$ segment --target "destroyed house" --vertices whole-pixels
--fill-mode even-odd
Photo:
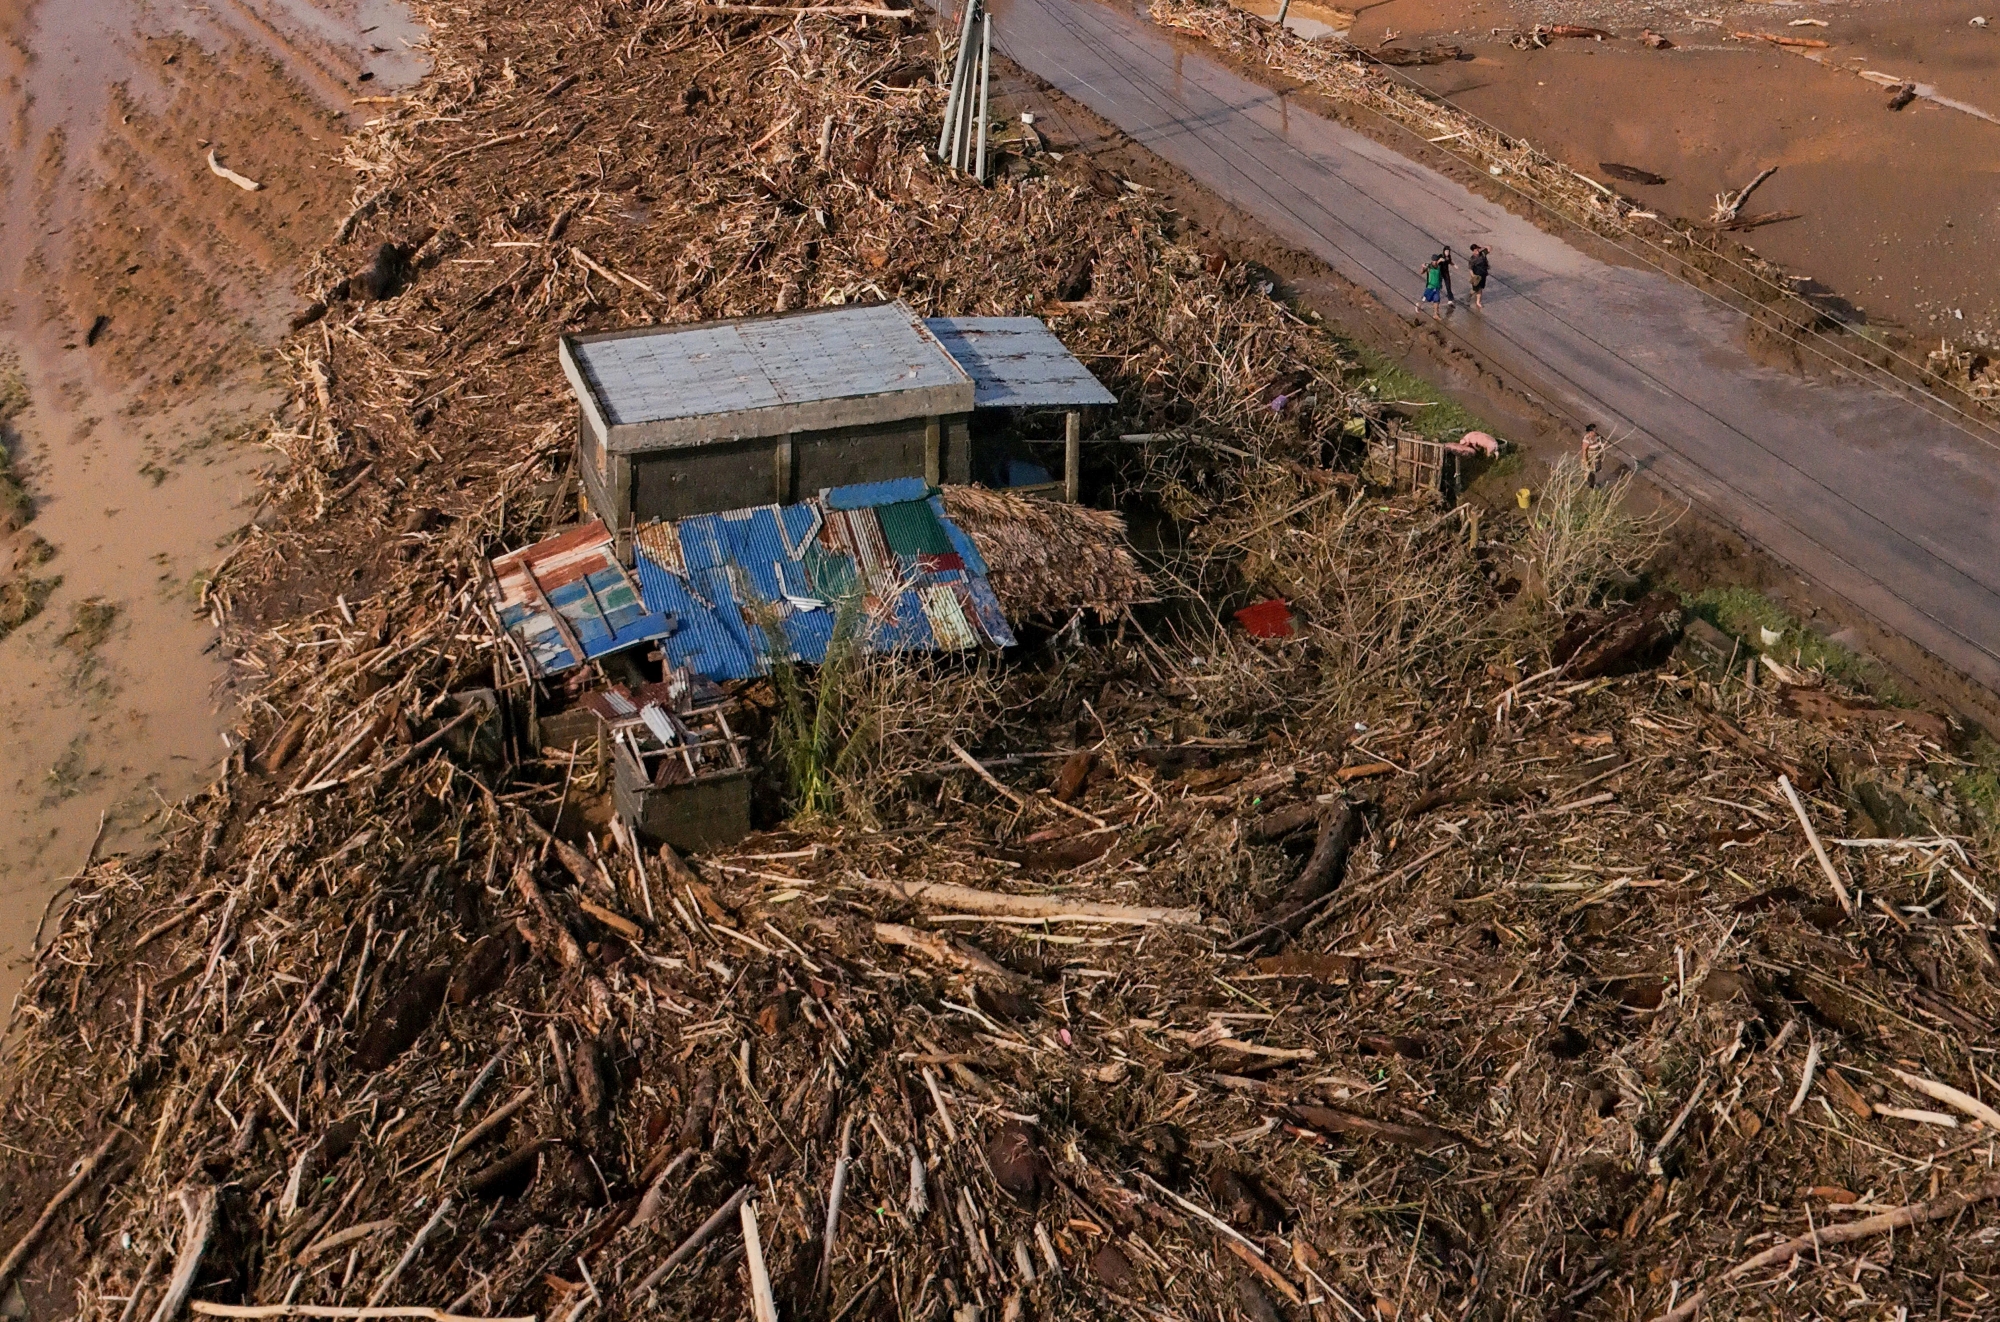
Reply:
[[[1046,483],[1073,499],[1081,409],[1115,400],[1039,321],[1031,318],[920,318],[899,302],[562,337],[560,360],[579,402],[578,466],[591,508],[617,536],[628,564],[632,529],[641,523],[767,504],[790,505],[823,489],[913,477],[934,485],[972,480],[975,411],[1066,410],[1064,481]]]
[[[780,637],[791,658],[818,665],[828,653],[842,601],[857,606],[856,639],[865,650],[885,652],[957,651],[1011,646],[1015,642],[977,547],[947,516],[941,496],[918,477],[836,488],[791,506],[766,505],[642,524],[635,531],[632,570],[615,558],[610,530],[598,519],[492,561],[487,587],[490,604],[529,676],[544,677],[652,641],[668,671],[713,681],[749,679],[768,672],[768,648]]]

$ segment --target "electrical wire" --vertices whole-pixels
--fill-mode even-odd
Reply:
[[[1753,303],[1754,307],[1773,312],[1793,330],[1829,345],[1845,359],[1839,362],[1823,350],[1811,350],[1832,365],[1889,382],[1891,390],[1910,389],[1971,425],[1960,428],[1984,444],[2000,448],[1991,436],[1980,434],[1972,428],[1994,429],[1995,423],[1965,410],[1923,386],[1903,380],[1817,328],[1818,310],[1790,288],[1717,247],[1703,250],[1791,304],[1807,308],[1811,316],[1805,321],[1791,321],[1777,306]],[[1745,309],[1734,307],[1714,292],[1610,237],[1560,203],[1523,188],[1506,177],[1482,169],[1481,173],[1523,199],[1555,213],[1644,264],[1745,316]],[[1506,141],[1516,138],[1456,102],[1446,93],[1433,90],[1392,66],[1383,64],[1348,38],[1336,35],[1334,40],[1364,63],[1381,69],[1388,78],[1443,106]],[[1686,265],[1685,259],[1639,231],[1621,223],[1621,232],[1667,259]],[[1921,376],[1949,385],[1939,373],[1884,344],[1876,346]],[[1423,138],[1424,144],[1471,167],[1481,166],[1478,157]],[[1380,117],[1409,135],[1420,137],[1412,128],[1376,111]],[[1593,186],[1602,187],[1571,167],[1552,162]],[[1692,235],[1683,235],[1691,248],[1695,245]]]
[[[2000,594],[1939,553],[1891,525],[1713,411],[1622,355],[1527,291],[1503,280],[1495,282],[1540,312],[1551,321],[1675,399],[1823,492],[1831,501],[1876,526],[1918,556],[1935,563],[1940,569],[1989,599],[2000,609]],[[1902,606],[1991,660],[2000,661],[2000,653],[1962,631],[1917,602],[1901,595],[1776,509],[1734,486],[1707,464],[1655,438],[1656,443],[1677,462],[1733,493],[1784,529],[1813,547],[1822,557],[1839,564]],[[1262,194],[1297,225],[1384,286],[1393,288],[1394,284],[1376,265],[1339,242],[1265,187]],[[1542,360],[1525,343],[1489,322],[1486,329],[1582,396],[1590,392],[1560,368]],[[1184,119],[1150,90],[1149,83],[1130,65],[1125,71],[1133,91],[1160,113],[1165,122],[1188,128]],[[1068,16],[1045,4],[1042,10],[1084,48],[1090,45],[1089,35]],[[1423,227],[1357,189],[1358,196],[1431,240]],[[1254,182],[1239,163],[1203,143],[1225,170],[1248,183]],[[1455,327],[1446,330],[1477,358],[1486,356]],[[1282,144],[1282,140],[1245,115],[1244,126]],[[1864,614],[1892,632],[1897,632],[1870,609],[1854,603]],[[1550,410],[1575,420],[1568,408],[1554,407]],[[1925,410],[1927,416],[1956,427],[1950,418],[1939,418]],[[1728,309],[1728,304],[1709,296],[1710,300]],[[1027,62],[1015,57],[1016,64],[1029,68]],[[1352,228],[1328,212],[1344,228]],[[1002,39],[1003,52],[1012,44]],[[1165,70],[1170,79],[1175,76],[1173,70]],[[1112,58],[1100,51],[1100,58]]]

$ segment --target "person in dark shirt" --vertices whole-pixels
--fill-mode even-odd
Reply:
[[[1482,245],[1472,245],[1469,250],[1469,268],[1471,276],[1471,291],[1473,307],[1477,310],[1483,310],[1483,291],[1487,283],[1490,267],[1490,248]]]
[[[1440,268],[1443,298],[1446,304],[1455,307],[1456,303],[1452,276],[1454,265],[1454,258],[1451,250],[1448,246],[1440,250],[1437,258]]]

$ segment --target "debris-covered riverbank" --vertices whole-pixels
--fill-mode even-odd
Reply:
[[[1982,782],[1945,721],[1850,695],[1806,663],[1795,636],[1734,640],[1686,623],[1677,598],[1630,598],[1653,533],[1559,468],[1522,511],[1368,485],[1361,460],[1396,420],[1341,347],[1119,180],[1018,133],[990,190],[934,165],[940,46],[909,19],[668,4],[574,8],[530,3],[430,6],[439,72],[352,146],[364,202],[324,255],[296,338],[297,398],[274,442],[290,466],[209,595],[264,703],[217,784],[179,809],[162,848],[92,868],[42,958],[17,1024],[0,1235],[36,1309],[98,1318],[397,1307],[482,1316],[1653,1318],[1705,1295],[1718,1315],[1843,1309],[1979,1317],[1995,1288],[1990,1026],[1996,1005]],[[1165,604],[1101,627],[1058,620],[1003,660],[868,663],[828,719],[849,755],[829,809],[700,859],[637,848],[610,824],[601,771],[587,755],[484,736],[472,690],[508,687],[476,566],[573,518],[570,406],[552,350],[555,333],[888,297],[940,314],[1043,314],[1122,400],[1108,426],[1130,438],[1090,482],[1157,526],[1151,571]],[[1217,621],[1271,599],[1289,607],[1255,636]],[[785,726],[784,676],[755,694]]]

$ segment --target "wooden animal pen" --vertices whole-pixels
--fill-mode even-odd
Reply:
[[[650,703],[630,716],[604,721],[601,747],[608,747],[613,768],[613,802],[620,816],[643,839],[691,852],[733,843],[750,833],[750,767],[743,738],[730,727],[723,703],[680,714]]]
[[[1455,455],[1448,451],[1443,443],[1419,438],[1398,436],[1396,440],[1395,469],[1396,485],[1406,485],[1413,490],[1447,491],[1448,474],[1455,478]]]

